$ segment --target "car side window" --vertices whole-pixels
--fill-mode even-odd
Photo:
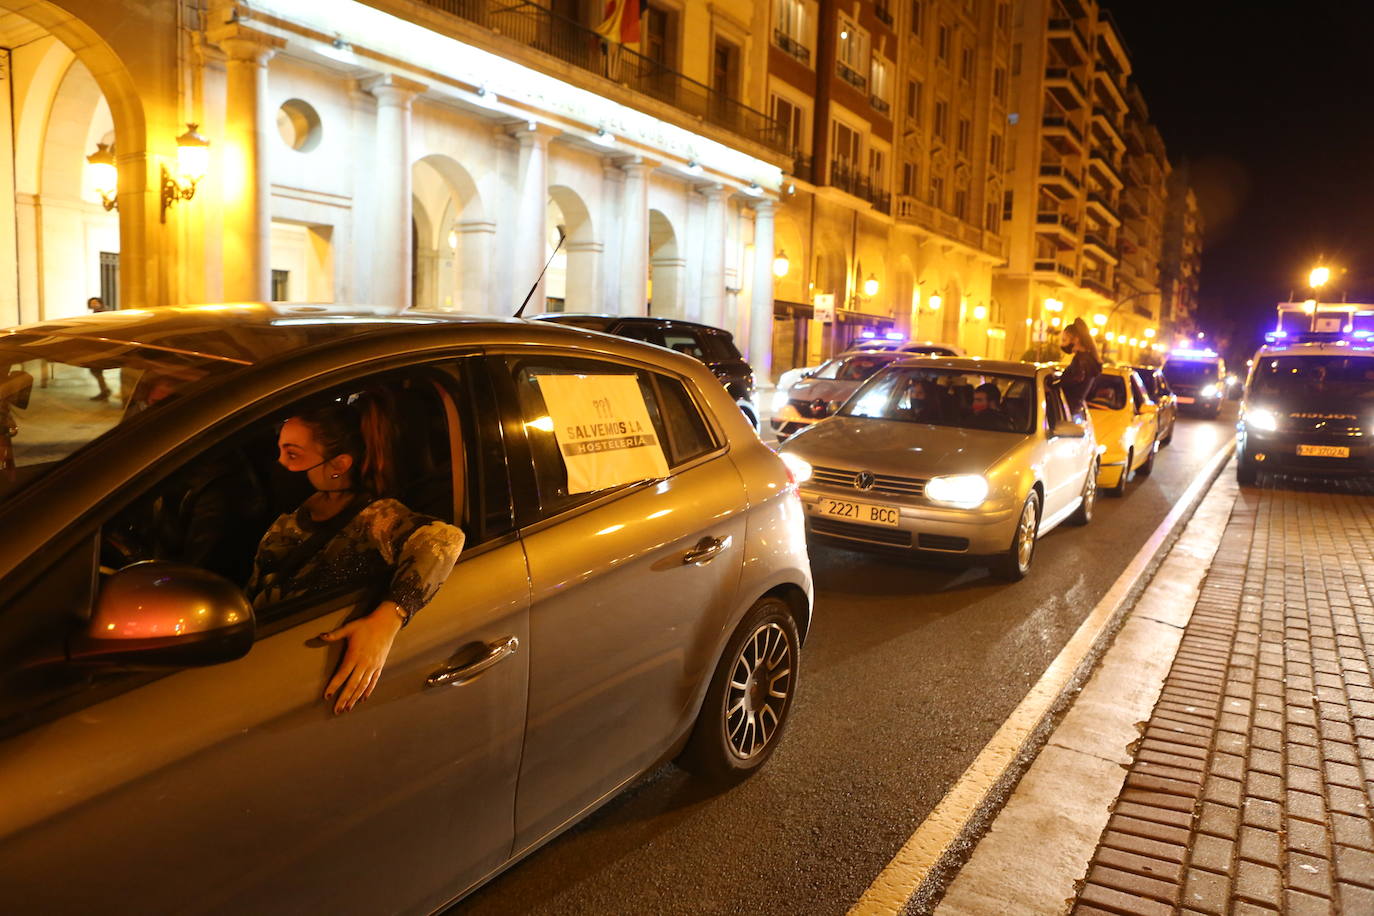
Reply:
[[[713,361],[720,361],[737,360],[742,357],[727,334],[716,332],[703,332],[698,336],[706,359]]]
[[[660,407],[668,435],[669,457],[670,465],[675,468],[715,449],[717,443],[699,408],[682,382],[655,372],[653,380],[662,397]]]
[[[615,332],[618,336],[662,346],[664,342],[660,329],[655,324],[636,322],[627,322],[617,327]]]
[[[672,328],[667,328],[663,330],[664,346],[699,360],[704,361],[707,357],[702,345],[693,331],[684,329]]]

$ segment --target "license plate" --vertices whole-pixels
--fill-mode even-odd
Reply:
[[[821,498],[817,504],[817,513],[827,517],[867,524],[895,527],[899,525],[900,511],[895,507],[826,498]]]
[[[1297,455],[1303,457],[1320,457],[1347,458],[1351,455],[1349,447],[1336,446],[1304,445],[1297,445]]]
[[[1194,397],[1178,396],[1176,401],[1180,404],[1191,404],[1195,403]]]

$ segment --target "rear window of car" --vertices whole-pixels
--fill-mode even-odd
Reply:
[[[700,335],[701,340],[707,359],[719,361],[734,360],[740,359],[741,355],[729,335],[721,332],[707,332]]]
[[[1096,407],[1109,410],[1120,410],[1125,408],[1127,404],[1127,395],[1126,380],[1121,376],[1110,374],[1104,374],[1098,376],[1087,399],[1087,404],[1091,407]]]

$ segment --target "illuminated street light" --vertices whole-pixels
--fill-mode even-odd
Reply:
[[[790,262],[785,253],[781,248],[773,261],[772,268],[774,276],[780,279],[785,277],[789,271],[790,267]]]
[[[1201,340],[1205,338],[1205,332],[1200,331],[1196,333],[1197,340]]]
[[[941,308],[942,302],[942,297],[937,294],[929,296],[928,301],[928,305],[931,311],[937,311]]]
[[[1090,336],[1095,337],[1099,336],[1100,328],[1096,327],[1092,327],[1090,330]]]
[[[1304,312],[1310,315],[1314,313],[1316,309],[1317,303],[1315,299],[1308,299],[1303,304],[1303,308]]]
[[[1145,338],[1149,339],[1153,339],[1156,335],[1156,329],[1152,327],[1144,329],[1144,334]]]
[[[1106,342],[1114,342],[1116,338],[1115,332],[1108,331],[1105,335]]]
[[[1044,301],[1044,306],[1046,310],[1053,312],[1062,312],[1064,305],[1062,301],[1054,298],[1046,298]]]
[[[117,191],[118,175],[115,158],[109,144],[98,143],[98,149],[87,157],[87,173],[91,186],[99,195],[106,211],[113,210],[117,205]]]
[[[974,320],[979,321],[984,321],[987,317],[988,311],[986,307],[980,304],[974,308],[973,313]]]
[[[871,273],[868,279],[864,281],[864,294],[871,298],[877,295],[880,288],[880,284],[875,275]]]
[[[167,209],[178,200],[190,201],[194,196],[198,185],[208,172],[209,158],[209,141],[198,133],[196,123],[188,123],[186,131],[176,139],[178,148],[176,174],[170,173],[165,164],[161,168],[161,221],[165,223]]]
[[[1105,326],[1108,320],[1106,314],[1098,313],[1093,315],[1093,322],[1099,327]]]
[[[1062,319],[1057,315],[1050,317],[1050,325],[1053,327],[1058,327],[1062,324]]]
[[[1309,286],[1314,289],[1318,289],[1327,283],[1330,278],[1330,271],[1328,267],[1324,266],[1319,266],[1312,269],[1309,274]]]

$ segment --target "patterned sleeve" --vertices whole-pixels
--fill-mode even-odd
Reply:
[[[264,580],[265,567],[270,566],[290,549],[290,545],[284,542],[283,532],[291,516],[287,514],[283,514],[278,517],[264,534],[255,553],[250,577],[244,591],[249,600],[255,607],[259,607],[259,600],[268,587],[268,583]]]
[[[385,596],[404,610],[407,624],[412,616],[429,603],[448,577],[464,544],[464,535],[461,529],[428,516],[415,513],[396,500],[384,499],[369,505],[368,529],[381,556],[394,572]]]

